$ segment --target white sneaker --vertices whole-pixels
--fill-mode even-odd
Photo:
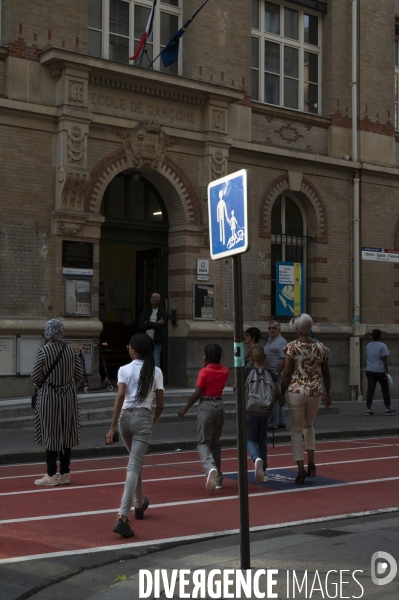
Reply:
[[[71,481],[70,480],[70,473],[66,473],[64,474],[60,474],[59,477],[59,483],[62,485],[70,485]]]
[[[206,489],[208,492],[212,492],[215,490],[216,486],[216,482],[217,474],[218,474],[217,469],[213,468],[209,471],[207,478],[206,485]]]
[[[52,486],[58,486],[60,482],[59,480],[59,476],[60,475],[56,474],[50,477],[47,473],[40,479],[35,480],[34,483],[35,485]]]
[[[257,482],[261,483],[265,480],[264,479],[265,474],[263,470],[263,461],[260,457],[255,460],[255,468],[254,470],[255,474],[255,478]]]

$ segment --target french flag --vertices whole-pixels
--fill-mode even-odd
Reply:
[[[153,4],[147,23],[146,27],[143,33],[137,48],[133,56],[127,60],[136,61],[139,56],[141,51],[147,42],[151,42],[152,38],[155,7],[158,0],[154,0]]]

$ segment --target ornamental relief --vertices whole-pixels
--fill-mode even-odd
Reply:
[[[60,168],[58,174],[58,180],[60,192],[60,200],[59,207],[83,211],[84,198],[89,180],[88,174],[83,172],[75,172]]]
[[[172,146],[173,144],[177,143],[175,139],[164,134],[161,126],[154,122],[144,122],[133,130],[127,129],[120,129],[116,130],[117,135],[122,139],[124,147],[130,167],[134,169],[146,171],[147,170],[158,170],[162,164],[168,147]]]
[[[211,180],[219,179],[227,174],[227,158],[219,148],[212,154],[211,161]]]
[[[226,115],[225,111],[221,110],[218,110],[214,109],[213,111],[214,129],[223,132],[225,132],[226,126]]]
[[[85,160],[85,133],[79,125],[73,125],[68,132],[67,147],[67,164],[77,166],[84,166]]]

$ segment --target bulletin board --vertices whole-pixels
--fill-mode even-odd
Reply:
[[[16,375],[16,336],[0,336],[0,376],[9,375]]]
[[[74,346],[78,353],[81,346],[83,349],[83,354],[85,361],[85,368],[87,374],[93,374],[93,367],[94,355],[93,357],[94,349],[94,341],[91,339],[87,340],[81,340],[69,339],[65,342]]]
[[[93,312],[93,297],[92,282],[93,278],[90,276],[64,275],[64,313],[63,311],[64,316],[92,316]]]
[[[38,351],[44,343],[42,336],[32,335],[22,335],[17,337],[17,373],[20,375],[31,375]]]
[[[207,283],[193,283],[193,320],[215,320],[215,284]]]

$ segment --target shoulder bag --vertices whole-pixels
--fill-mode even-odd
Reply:
[[[63,343],[63,348],[46,374],[43,379],[40,386],[36,387],[34,394],[32,396],[31,401],[31,405],[32,409],[35,409],[37,401],[37,399],[39,391],[43,385],[46,380],[55,368],[59,362],[62,355],[66,347],[66,343]]]

